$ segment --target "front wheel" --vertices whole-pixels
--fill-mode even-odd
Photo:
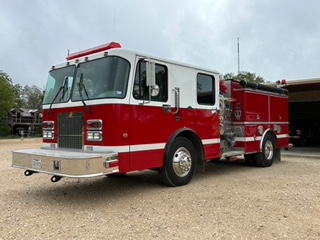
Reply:
[[[267,134],[264,138],[262,144],[262,146],[261,153],[257,153],[255,156],[255,161],[258,167],[270,167],[273,163],[275,159],[276,153],[276,139],[271,134]]]
[[[164,166],[159,172],[161,178],[164,183],[170,186],[180,186],[188,184],[191,180],[195,172],[196,168],[196,153],[193,145],[187,138],[179,137],[175,139],[167,152],[164,162]]]

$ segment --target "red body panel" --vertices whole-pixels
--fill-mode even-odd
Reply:
[[[233,116],[233,121],[235,125],[243,129],[243,135],[241,141],[237,141],[236,147],[242,149],[247,153],[252,153],[261,151],[261,143],[263,135],[266,131],[270,130],[276,134],[278,141],[278,145],[280,148],[287,147],[289,143],[289,139],[287,135],[289,129],[288,126],[288,100],[287,96],[273,93],[250,89],[243,88],[236,82],[231,82],[231,97],[235,100],[233,104],[233,112],[237,111],[241,111],[240,117],[237,118],[235,113]],[[277,132],[277,128],[281,128],[281,132]]]
[[[43,140],[47,143],[56,143],[59,135],[58,122],[58,114],[67,114],[79,112],[84,112],[84,145],[115,148],[120,147],[129,147],[129,151],[120,152],[119,156],[120,172],[123,172],[153,168],[159,168],[163,166],[164,162],[165,147],[173,135],[180,130],[190,129],[201,139],[216,139],[218,143],[205,146],[205,159],[220,158],[219,131],[219,120],[218,115],[213,115],[210,110],[196,110],[180,109],[178,116],[171,113],[165,113],[161,107],[154,107],[146,105],[107,104],[105,105],[89,106],[93,113],[87,113],[84,107],[80,107],[57,109],[52,109],[49,117],[48,110],[44,110],[44,121],[55,121],[55,140]],[[100,142],[88,142],[86,139],[86,133],[85,122],[90,119],[101,119],[103,122],[103,140]]]

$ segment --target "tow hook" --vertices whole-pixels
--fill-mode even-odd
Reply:
[[[35,172],[28,170],[26,170],[24,173],[25,176],[30,176]]]
[[[290,143],[287,145],[289,146],[284,149],[288,151],[291,150],[293,148],[293,144],[291,143]]]
[[[51,182],[55,182],[53,183],[60,181],[62,177],[58,176],[52,176],[51,178]]]

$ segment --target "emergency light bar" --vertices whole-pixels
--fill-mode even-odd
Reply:
[[[96,53],[103,51],[104,51],[115,48],[121,48],[121,45],[118,43],[114,42],[110,42],[110,43],[105,44],[92,48],[91,48],[81,51],[71,54],[66,57],[67,61],[78,58],[88,55]]]

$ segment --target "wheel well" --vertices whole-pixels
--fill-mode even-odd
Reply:
[[[267,129],[263,134],[260,143],[260,150],[262,153],[262,147],[264,140],[267,136],[271,136],[273,139],[275,144],[274,149],[274,159],[273,161],[277,162],[281,161],[281,153],[280,151],[278,139],[275,133],[272,129]],[[262,163],[260,163],[261,164],[257,166],[267,166]]]
[[[268,129],[263,133],[260,144],[260,150],[262,147],[262,143],[266,135],[271,135],[275,140],[276,145],[275,147],[276,149],[280,148],[278,147],[279,145],[277,137],[275,133],[270,129]]]
[[[200,138],[199,137],[193,130],[189,129],[184,129],[175,133],[167,144],[166,149],[166,154],[168,150],[169,150],[172,143],[177,137],[183,137],[189,140],[193,145],[195,149],[197,157],[197,169],[203,171],[204,169],[204,149]]]

